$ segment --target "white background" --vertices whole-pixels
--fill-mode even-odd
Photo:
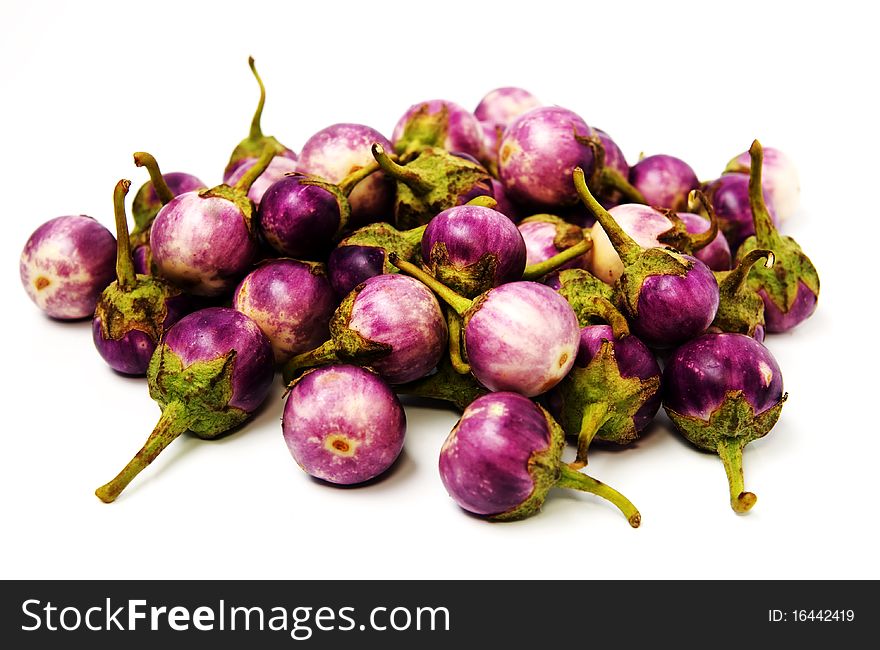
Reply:
[[[867,267],[876,259],[878,129],[876,23],[859,8],[867,3],[696,2],[582,3],[545,1],[534,3],[431,3],[347,3],[118,3],[4,2],[0,11],[0,176],[3,180],[2,291],[2,446],[0,450],[0,578],[880,578],[877,550],[877,410],[876,291]],[[104,505],[92,494],[137,451],[159,415],[143,380],[119,378],[105,366],[92,347],[88,323],[52,323],[29,302],[18,281],[18,254],[32,230],[57,215],[86,213],[112,227],[112,189],[118,178],[147,179],[130,161],[134,150],[152,151],[165,171],[188,170],[209,183],[218,182],[231,148],[246,135],[257,92],[245,62],[252,53],[269,91],[263,128],[297,151],[310,134],[338,120],[368,123],[387,134],[411,102],[447,97],[472,109],[487,90],[516,84],[610,132],[633,163],[640,152],[678,154],[708,180],[756,137],[787,152],[801,169],[802,206],[787,228],[810,254],[823,279],[817,315],[792,333],[768,339],[791,395],[777,427],[745,452],[746,486],[760,497],[747,517],[731,513],[722,465],[716,457],[697,452],[660,424],[625,452],[593,451],[588,472],[625,492],[643,512],[643,526],[633,531],[613,507],[591,496],[553,491],[541,514],[519,524],[490,524],[462,513],[445,493],[436,469],[439,447],[457,418],[452,411],[408,408],[408,436],[403,457],[387,479],[366,487],[340,490],[311,480],[292,462],[280,433],[281,385],[250,427],[217,443],[182,437],[133,482],[116,504]]]

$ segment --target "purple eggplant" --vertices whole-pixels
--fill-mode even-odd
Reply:
[[[580,330],[580,343],[574,366],[571,371],[547,397],[551,410],[566,433],[577,437],[576,468],[587,463],[587,451],[594,438],[623,445],[633,442],[654,417],[660,407],[660,368],[654,356],[644,343],[630,333],[625,319],[607,299],[594,298],[590,305],[592,313],[606,321],[608,325],[588,325]]]
[[[474,116],[481,122],[488,122],[497,124],[505,127],[520,115],[532,109],[542,105],[539,99],[527,90],[516,87],[503,87],[492,90],[481,99],[474,112]]]
[[[259,225],[262,235],[273,249],[285,255],[298,258],[320,259],[325,256],[332,246],[333,240],[346,226],[350,213],[350,204],[338,186],[310,177],[297,174],[287,176],[272,185],[264,196],[259,209]]]
[[[255,262],[260,251],[253,221],[254,206],[246,194],[252,183],[266,167],[274,155],[268,146],[259,162],[234,186],[221,185],[211,189],[186,193],[175,198],[160,210],[150,230],[150,245],[153,259],[159,274],[193,294],[204,296],[219,296],[231,290]]]
[[[93,341],[102,358],[116,371],[131,375],[144,375],[157,344],[167,329],[182,317],[191,304],[191,300],[178,289],[163,279],[149,275],[135,275],[124,203],[131,182],[127,180],[120,180],[114,190],[114,209],[117,233],[116,279],[102,293],[97,302],[92,328]]]
[[[728,243],[715,224],[697,214],[659,210],[650,206],[637,204],[621,204],[610,209],[609,212],[621,228],[642,248],[669,247],[694,256],[713,270],[720,271],[729,270],[731,265],[731,255]],[[623,273],[624,265],[601,224],[596,222],[590,231],[593,242],[592,264],[590,269],[594,275],[609,283],[614,283]]]
[[[752,158],[752,170],[749,181],[750,206],[754,221],[755,235],[745,240],[737,252],[737,258],[742,259],[755,249],[772,250],[776,259],[772,269],[759,266],[753,267],[748,276],[748,286],[760,295],[764,302],[764,315],[767,331],[773,333],[786,332],[811,316],[816,309],[820,286],[819,276],[813,264],[794,239],[782,235],[777,231],[764,200],[761,181],[762,151],[760,143],[755,139],[750,150]]]
[[[377,142],[388,150],[392,150],[392,143],[376,130],[364,125],[341,123],[323,129],[309,138],[302,148],[297,167],[298,171],[319,177],[331,183],[339,184],[352,173],[376,164],[371,152],[371,145]],[[388,219],[393,208],[394,186],[390,179],[382,172],[376,172],[358,181],[348,195],[351,207],[349,228],[357,228],[370,223]]]
[[[406,427],[406,416],[398,398],[377,373],[352,365],[331,365],[307,371],[291,385],[282,419],[282,428],[285,441],[296,463],[311,476],[336,484],[349,485],[362,483],[380,475],[392,465],[402,451]]]
[[[72,320],[90,317],[94,314],[96,303],[102,291],[113,279],[115,274],[116,242],[111,232],[91,217],[81,215],[58,217],[48,221],[35,230],[25,244],[20,259],[20,278],[27,294],[36,305],[50,317],[65,320]]]
[[[517,227],[525,243],[526,251],[526,264],[533,265],[547,261],[567,249],[579,243],[585,239],[591,240],[590,235],[581,228],[554,215],[546,214],[537,214],[522,220]],[[586,269],[590,267],[591,251],[575,258],[560,266],[559,270],[574,268],[582,268]]]
[[[656,347],[672,346],[705,332],[715,317],[719,300],[717,281],[708,267],[696,258],[661,248],[642,249],[617,223],[613,217],[594,198],[587,187],[582,169],[575,169],[574,184],[580,196],[607,234],[624,264],[624,271],[615,284],[619,307],[630,322],[634,333],[649,345]]]
[[[551,208],[577,204],[578,198],[571,184],[571,173],[577,166],[591,171],[594,159],[593,149],[579,138],[590,138],[592,131],[582,118],[570,110],[555,106],[535,108],[521,115],[510,124],[503,135],[499,150],[498,162],[500,178],[512,200],[532,206]]]
[[[447,344],[448,331],[440,306],[432,292],[418,281],[400,274],[387,274],[369,278],[345,297],[330,321],[330,339],[317,348],[293,357],[284,367],[284,381],[291,381],[301,369],[341,362],[369,365],[391,384],[405,383],[423,377],[437,365]]]
[[[329,337],[329,321],[337,305],[336,297],[331,287],[323,264],[282,258],[265,261],[245,277],[238,286],[233,297],[233,307],[248,316],[258,324],[271,343],[276,364],[281,364],[293,356],[314,348]]]
[[[271,344],[256,323],[240,312],[227,308],[208,308],[187,315],[168,330],[151,358],[147,375],[151,397],[159,403],[162,413],[158,423],[142,448],[113,480],[96,490],[96,496],[106,503],[114,501],[136,475],[148,466],[170,443],[187,430],[204,439],[211,439],[247,421],[267,396],[273,379],[273,360]]]
[[[753,266],[763,258],[765,268],[772,268],[776,260],[773,252],[765,249],[754,249],[741,258],[736,268],[730,271],[714,272],[719,286],[719,308],[709,331],[741,333],[752,337],[763,343],[765,332],[764,301],[747,283],[748,277]]]
[[[253,182],[248,190],[247,195],[253,202],[256,208],[260,207],[262,200],[268,189],[288,175],[297,172],[299,163],[295,160],[276,155],[271,161],[268,166]],[[241,162],[223,181],[227,184],[233,186],[241,180],[253,167],[257,162],[258,158],[250,157]]]
[[[268,147],[277,156],[295,161],[297,157],[293,151],[280,143],[275,137],[264,135],[260,124],[266,96],[265,86],[256,70],[253,57],[249,57],[248,62],[251,71],[259,86],[260,95],[256,110],[252,119],[249,135],[236,146],[231,155],[224,172],[224,184],[235,185],[234,181],[229,180],[231,175],[241,164],[249,159],[257,160]]]
[[[484,159],[483,135],[480,123],[474,115],[454,102],[442,100],[431,100],[412,105],[397,122],[392,133],[392,141],[396,152],[405,159],[426,148],[441,148],[451,152],[456,151],[468,154],[479,160]]]
[[[695,172],[687,163],[678,158],[663,154],[644,157],[629,169],[629,182],[637,188],[649,205],[678,211],[686,209],[688,204],[688,196],[691,191],[698,188],[700,184]]]
[[[798,173],[791,159],[778,149],[764,146],[763,150],[762,185],[764,194],[775,208],[776,216],[781,223],[794,214],[797,209],[800,199],[800,186]],[[740,173],[748,175],[750,171],[750,154],[748,150],[731,159],[723,173]]]
[[[755,234],[753,217],[750,205],[749,192],[749,177],[742,174],[726,174],[705,184],[704,191],[711,202],[719,221],[719,225],[728,241],[732,250],[736,251],[745,239]],[[775,221],[775,208],[766,191],[764,197],[766,205],[771,217]]]
[[[430,273],[455,291],[467,297],[472,297],[494,286],[522,278],[526,265],[526,245],[515,224],[503,214],[491,208],[468,204],[451,208],[440,213],[429,222],[421,239],[421,257]]]
[[[403,229],[410,229],[426,224],[436,215],[449,208],[466,203],[478,196],[492,195],[491,176],[482,166],[461,155],[457,155],[438,148],[430,147],[420,150],[419,154],[405,165],[401,165],[392,160],[379,143],[374,143],[371,149],[374,157],[385,174],[396,181],[396,195],[393,212],[395,227]]]
[[[537,514],[552,487],[567,488],[591,493],[606,499],[619,508],[633,528],[638,527],[642,521],[639,512],[627,498],[612,488],[572,468],[560,460],[564,444],[564,433],[547,411],[522,395],[511,392],[497,392],[480,397],[468,406],[444,443],[440,453],[439,469],[442,481],[448,493],[463,510],[497,521],[518,520]]]
[[[156,160],[151,154],[144,152],[136,152],[133,157],[136,167],[146,167],[151,179],[140,187],[133,200],[132,211],[135,226],[130,236],[135,272],[139,274],[151,274],[153,270],[152,257],[149,245],[150,230],[153,222],[160,209],[178,195],[207,188],[204,182],[192,175],[178,172],[162,174]]]
[[[788,394],[783,394],[783,380],[778,364],[767,348],[749,336],[735,333],[710,333],[688,342],[676,350],[666,365],[663,376],[663,406],[682,435],[699,448],[718,453],[723,461],[729,482],[731,508],[740,514],[748,511],[756,501],[756,495],[743,489],[742,451],[746,444],[766,435],[775,424]]]
[[[527,281],[511,282],[491,289],[471,300],[458,294],[421,269],[390,254],[390,261],[403,271],[421,281],[441,297],[461,319],[462,333],[450,330],[450,349],[455,357],[460,336],[466,356],[466,362],[453,359],[453,363],[469,369],[480,383],[492,391],[513,391],[531,397],[545,392],[557,384],[571,369],[578,346],[579,332],[577,318],[567,301],[552,289],[542,284]],[[450,325],[457,324],[457,319],[450,319]]]

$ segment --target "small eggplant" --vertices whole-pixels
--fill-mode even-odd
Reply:
[[[648,205],[678,211],[687,209],[689,193],[701,185],[693,169],[684,161],[673,156],[659,154],[643,158],[630,168],[629,182],[637,188]]]
[[[398,121],[393,130],[392,139],[395,151],[405,160],[425,148],[441,148],[451,152],[462,152],[480,160],[484,159],[483,134],[479,121],[474,115],[454,102],[442,100],[430,100],[411,106]]]

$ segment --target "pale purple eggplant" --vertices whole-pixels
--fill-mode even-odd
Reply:
[[[554,106],[535,108],[521,115],[510,124],[503,135],[499,149],[498,162],[500,178],[508,194],[514,201],[535,207],[555,208],[578,203],[578,197],[571,182],[571,173],[576,166],[591,171],[594,159],[593,149],[581,139],[591,137],[592,131],[582,118],[575,113],[562,107]]]
[[[760,295],[764,302],[764,316],[767,332],[777,333],[788,331],[811,316],[816,309],[820,287],[819,276],[810,259],[803,252],[795,240],[778,232],[765,202],[761,183],[762,147],[756,139],[750,148],[752,171],[749,178],[750,211],[753,215],[755,235],[745,240],[737,252],[737,258],[742,259],[755,249],[771,250],[775,256],[775,263],[771,269],[760,266],[754,266],[748,276],[748,286]]]
[[[778,220],[782,222],[791,217],[797,210],[800,200],[800,184],[797,170],[791,159],[780,150],[770,147],[764,147],[764,153],[762,175],[762,185],[765,195],[774,207]],[[731,159],[723,173],[735,173],[750,174],[750,154],[748,150]]]
[[[526,249],[526,264],[530,266],[545,262],[587,238],[591,240],[590,235],[581,228],[554,215],[546,214],[537,214],[522,220],[517,227],[524,241]],[[558,267],[558,271],[573,268],[590,268],[592,252],[588,251]]]
[[[642,341],[630,333],[625,319],[607,299],[594,298],[590,304],[592,314],[610,324],[589,325],[580,329],[580,343],[574,366],[570,372],[548,396],[548,402],[554,415],[566,433],[577,437],[577,455],[574,467],[586,465],[588,449],[594,438],[623,445],[633,442],[654,417],[660,407],[660,368],[653,354]]]
[[[308,371],[293,383],[288,394],[282,418],[282,427],[284,439],[294,460],[309,475],[334,484],[349,485],[362,483],[383,474],[394,462],[402,451],[406,427],[406,416],[398,398],[383,379],[372,371],[351,365],[330,365]]]
[[[296,161],[297,157],[294,151],[281,144],[275,137],[263,135],[261,124],[261,119],[266,97],[265,85],[256,70],[253,57],[249,57],[248,62],[251,71],[259,86],[259,100],[251,124],[249,135],[236,146],[232,153],[224,171],[224,184],[235,185],[234,181],[229,180],[232,173],[244,162],[248,159],[257,160],[268,146],[276,156]]]
[[[750,206],[749,189],[749,177],[742,174],[725,174],[715,180],[704,184],[704,191],[711,202],[719,221],[719,225],[730,245],[731,251],[737,251],[744,240],[755,234],[753,213]],[[772,220],[776,221],[775,208],[766,191],[764,197],[766,206]]]
[[[501,87],[488,92],[479,102],[474,112],[474,116],[481,122],[489,122],[505,126],[522,114],[532,109],[542,105],[539,99],[527,90],[517,87]]]
[[[352,173],[376,164],[371,152],[371,145],[378,142],[389,151],[393,148],[391,142],[375,129],[361,124],[340,123],[325,128],[311,136],[302,147],[296,169],[305,174],[317,176],[331,183],[339,184]],[[394,188],[393,182],[380,170],[358,181],[347,195],[351,206],[349,228],[357,228],[372,222],[388,220],[393,208]]]
[[[33,302],[50,317],[63,320],[72,320],[91,317],[94,313],[97,300],[104,288],[112,282],[115,274],[116,242],[112,233],[92,217],[79,215],[54,218],[39,226],[27,240],[20,257],[20,278],[26,292]]]
[[[522,519],[538,513],[552,487],[573,489],[594,494],[608,500],[620,509],[632,527],[638,527],[641,522],[640,513],[628,499],[612,488],[572,468],[560,460],[564,444],[564,433],[547,411],[522,395],[511,392],[497,392],[480,397],[468,406],[444,443],[440,453],[439,467],[441,479],[448,493],[460,507],[469,512],[497,521],[506,521]]]
[[[114,501],[130,482],[158,456],[170,443],[187,430],[204,439],[212,439],[247,421],[267,397],[273,378],[273,358],[271,345],[256,323],[240,312],[227,308],[208,308],[187,315],[168,330],[151,358],[147,375],[151,396],[163,410],[158,423],[141,449],[114,479],[96,490],[96,496],[106,503]]]
[[[298,164],[296,160],[276,155],[271,161],[268,166],[253,182],[246,195],[253,201],[255,207],[259,208],[263,198],[268,189],[288,175],[298,171]],[[254,157],[249,157],[241,162],[223,181],[227,184],[233,186],[240,181],[247,172],[256,164],[258,159]]]
[[[258,324],[271,343],[276,364],[284,363],[293,356],[316,347],[329,337],[329,322],[338,302],[328,279],[324,264],[282,258],[265,261],[247,275],[236,288],[233,299],[232,307],[248,316]]]
[[[116,280],[106,287],[97,302],[92,327],[93,342],[102,358],[116,371],[131,375],[144,375],[157,344],[167,329],[181,318],[191,306],[191,300],[178,289],[163,279],[149,275],[137,275],[135,271],[124,204],[130,185],[129,180],[120,180],[115,187],[113,199],[117,234]]]
[[[543,393],[555,386],[571,369],[578,347],[579,331],[577,318],[568,302],[554,290],[542,284],[526,281],[511,282],[491,289],[471,300],[458,294],[421,269],[391,254],[390,261],[404,272],[420,280],[444,300],[461,319],[462,333],[450,331],[450,349],[455,355],[459,336],[467,361],[461,365],[472,373],[481,384],[493,391],[514,391],[530,397]]]
[[[371,366],[390,384],[399,384],[419,379],[432,370],[437,364],[446,348],[448,333],[445,319],[435,296],[427,287],[412,278],[397,274],[384,274],[367,279],[345,297],[330,321],[330,339],[317,348],[293,357],[284,367],[284,381],[290,381],[303,369],[340,362]]]
[[[479,160],[483,160],[485,155],[482,129],[478,120],[474,115],[454,102],[436,99],[411,105],[398,121],[393,130],[391,138],[395,151],[405,159],[423,149],[431,147],[444,149],[448,151],[459,151],[470,155]]]
[[[255,262],[260,251],[255,231],[253,202],[247,197],[247,192],[253,182],[266,167],[274,155],[268,146],[259,162],[234,186],[221,185],[211,189],[187,193],[176,197],[160,210],[150,230],[150,244],[152,257],[159,274],[191,293],[202,296],[218,296],[232,290]]]
[[[767,348],[749,336],[735,333],[710,333],[688,342],[676,350],[666,364],[663,376],[663,402],[665,410],[683,436],[699,448],[718,453],[723,461],[729,482],[731,507],[738,513],[746,512],[756,503],[756,496],[751,492],[745,491],[742,466],[742,452],[746,444],[766,435],[775,424],[787,395],[783,391],[783,380],[778,364]]]
[[[717,281],[709,268],[696,258],[661,248],[642,249],[618,224],[612,215],[597,202],[587,187],[582,169],[574,172],[574,184],[580,196],[608,235],[624,265],[624,271],[615,284],[618,306],[629,321],[635,334],[650,346],[665,347],[674,345],[705,332],[713,320],[718,309],[719,295]]]
[[[638,189],[644,198],[646,203],[652,206],[679,211],[686,210],[688,203],[688,194],[699,187],[700,183],[693,169],[683,160],[669,155],[659,154],[645,157],[631,167],[629,173],[629,182]]]
[[[404,165],[400,165],[389,156],[381,144],[373,143],[372,154],[385,174],[396,181],[395,202],[393,212],[395,227],[402,229],[410,229],[426,224],[436,215],[449,208],[466,203],[478,196],[492,196],[491,177],[484,167],[472,161],[469,156],[451,153],[443,149],[432,147],[421,149],[417,156]]]

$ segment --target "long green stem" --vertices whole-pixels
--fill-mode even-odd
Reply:
[[[461,296],[429,274],[411,263],[401,259],[396,253],[390,251],[389,256],[390,263],[403,272],[411,276],[420,281],[427,286],[451,307],[457,312],[459,316],[463,316],[472,305],[473,301]]]
[[[719,283],[719,289],[722,294],[733,296],[743,289],[752,266],[762,259],[766,259],[764,266],[767,268],[772,268],[775,262],[775,257],[772,251],[764,249],[753,249],[742,258],[736,268],[727,273]]]
[[[608,167],[604,167],[600,173],[599,178],[600,183],[603,188],[615,190],[621,193],[628,203],[632,203],[647,204],[648,202],[642,193],[615,169]]]
[[[254,58],[250,55],[248,62],[250,68],[259,86],[260,95],[257,107],[253,117],[250,129],[249,137],[252,141],[260,138],[264,135],[261,128],[261,118],[265,103],[266,97],[265,87],[261,78],[256,69]]]
[[[563,463],[560,467],[560,476],[555,487],[573,489],[594,494],[607,500],[619,508],[633,528],[639,527],[641,520],[640,514],[636,507],[623,495],[609,486],[593,478],[574,469]]]
[[[718,445],[717,450],[724,465],[730,488],[730,501],[732,509],[738,513],[745,513],[753,507],[757,499],[754,493],[745,491],[742,462],[743,442],[736,439],[731,438],[722,440]]]
[[[156,426],[141,449],[114,479],[96,490],[95,495],[105,503],[113,502],[131,481],[144,469],[172,442],[180,435],[188,429],[190,422],[186,408],[182,402],[177,401],[167,404]]]
[[[448,344],[450,362],[456,373],[464,375],[469,373],[471,369],[470,365],[466,362],[462,356],[461,348],[462,344],[462,323],[461,316],[451,308],[447,310],[447,322],[449,335]]]
[[[434,185],[424,179],[418,174],[409,169],[394,162],[387,154],[381,144],[375,142],[371,148],[372,153],[378,164],[385,173],[408,186],[414,193],[423,195],[429,192],[433,189]]]
[[[576,460],[569,465],[574,469],[579,469],[583,467],[587,464],[587,457],[588,449],[598,431],[608,418],[609,405],[604,402],[586,404],[585,406],[577,441],[577,453]]]
[[[751,164],[751,168],[748,185],[750,206],[752,213],[756,239],[759,247],[766,249],[779,250],[780,236],[775,227],[771,216],[764,200],[762,182],[763,149],[760,143],[756,138],[749,149]]]
[[[242,177],[235,185],[234,187],[246,194],[254,182],[268,167],[277,152],[277,148],[271,144],[267,144],[264,148],[259,158],[254,164]]]
[[[290,383],[302,370],[332,363],[338,361],[338,349],[333,339],[329,339],[317,348],[300,354],[293,357],[284,365],[282,373],[285,384]]]
[[[132,288],[136,282],[136,275],[132,256],[130,239],[125,208],[125,198],[132,182],[124,179],[119,181],[115,187],[113,196],[115,221],[117,234],[117,257],[116,264],[117,286],[123,290]]]
[[[619,225],[610,214],[596,200],[591,193],[586,184],[583,170],[578,167],[573,172],[574,185],[580,198],[605,231],[616,251],[625,265],[629,265],[635,262],[642,253],[642,249]]]
[[[592,247],[592,240],[586,237],[576,244],[541,262],[530,265],[525,268],[522,277],[523,280],[536,280],[556,270],[561,266],[578,257],[588,252]]]
[[[374,173],[380,170],[379,162],[373,161],[366,165],[357,169],[349,174],[338,183],[337,186],[344,196],[348,197],[354,189],[360,182]]]
[[[140,167],[146,167],[157,196],[163,205],[169,203],[175,196],[168,186],[162,174],[155,158],[150,154],[146,152],[137,152],[133,154],[135,166]]]

